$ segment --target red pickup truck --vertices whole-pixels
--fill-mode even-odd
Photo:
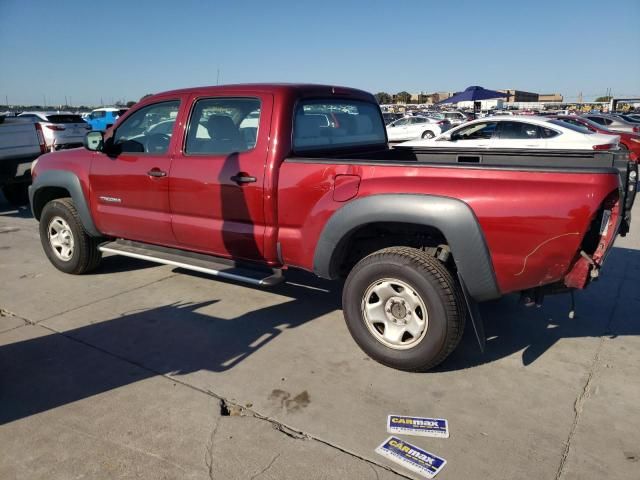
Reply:
[[[424,371],[443,361],[457,346],[469,318],[480,340],[484,340],[476,303],[518,291],[538,300],[545,293],[584,288],[596,275],[617,234],[626,232],[637,183],[637,166],[624,154],[594,151],[489,151],[389,148],[382,115],[373,95],[359,90],[331,86],[258,84],[184,89],[151,96],[130,109],[107,133],[89,132],[84,148],[42,155],[33,170],[30,200],[45,253],[57,269],[78,275],[96,268],[104,251],[181,267],[263,286],[281,282],[286,268],[302,268],[328,279],[344,279],[343,308],[349,330],[362,349],[379,362],[403,370]]]

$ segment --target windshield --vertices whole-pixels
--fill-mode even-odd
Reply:
[[[356,100],[326,99],[314,99],[300,101],[295,111],[293,135],[293,149],[297,152],[305,152],[315,150],[334,150],[352,147],[386,144],[386,131],[379,108],[376,104]]]

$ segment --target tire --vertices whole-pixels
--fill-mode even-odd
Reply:
[[[102,254],[98,249],[99,239],[88,235],[83,226],[75,206],[71,198],[60,198],[51,201],[44,206],[41,214],[39,228],[41,242],[44,250],[51,263],[59,270],[71,274],[84,274],[93,270],[100,264]],[[53,236],[57,237],[56,241],[51,240]]]
[[[629,151],[628,147],[624,144],[623,143],[619,143],[619,149],[624,152],[628,152]]]
[[[12,184],[5,185],[2,187],[2,191],[6,199],[11,205],[16,206],[23,206],[29,204],[28,191],[28,183],[14,183]]]
[[[434,133],[431,131],[424,131],[421,137],[423,139],[431,139],[435,137]]]
[[[407,247],[392,247],[380,250],[364,258],[352,269],[345,282],[342,299],[344,315],[348,329],[356,342],[365,353],[378,362],[390,367],[405,371],[424,372],[442,363],[457,346],[463,335],[466,316],[466,308],[460,287],[449,270],[435,258],[420,250]],[[398,335],[404,329],[405,333]]]

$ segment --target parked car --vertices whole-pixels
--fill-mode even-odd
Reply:
[[[399,113],[384,112],[382,113],[385,124],[386,125],[387,125],[392,122],[401,118],[403,118],[403,115]]]
[[[128,110],[126,109],[122,109],[106,107],[104,108],[99,108],[94,110],[86,116],[85,121],[90,125],[92,130],[99,131],[105,131],[113,125],[114,125],[118,118]]]
[[[500,116],[496,117],[487,117],[463,124],[431,140],[415,140],[401,144],[401,146],[424,147],[437,147],[454,146],[458,148],[515,149],[552,149],[559,150],[580,149],[613,150],[618,148],[619,136],[604,135],[593,133],[584,128],[574,126],[558,120],[549,120],[543,117],[527,116]]]
[[[582,116],[570,115],[558,115],[551,118],[558,119],[576,126],[586,128],[593,132],[602,134],[619,136],[620,138],[619,145],[622,150],[628,150],[630,155],[630,159],[636,161],[640,161],[640,135],[623,132],[616,132],[605,127]]]
[[[405,117],[395,121],[386,126],[387,135],[390,142],[404,141],[417,138],[424,138],[429,139],[441,134],[446,128],[447,122],[444,120],[440,120],[427,117]]]
[[[14,205],[24,205],[28,202],[27,188],[31,180],[31,170],[32,162],[43,153],[47,152],[47,147],[44,138],[41,125],[26,118],[6,117],[0,117],[0,187],[7,201]]]
[[[636,124],[640,123],[640,118],[635,117],[634,115],[630,115],[622,113],[615,113],[611,115],[613,115],[618,117],[628,122],[634,123]]]
[[[79,115],[66,112],[43,112],[34,111],[30,112],[23,112],[17,117],[28,119],[33,122],[40,124],[44,137],[48,149],[53,150],[68,148],[76,148],[82,146],[85,135],[90,128],[88,124]]]
[[[452,126],[456,126],[466,122],[468,120],[467,116],[463,113],[458,111],[453,111],[451,112],[443,112],[444,119],[448,120]]]
[[[381,363],[404,370],[423,371],[443,362],[461,340],[467,319],[474,324],[480,342],[484,341],[476,303],[519,291],[540,301],[545,293],[582,289],[601,274],[600,268],[617,235],[628,230],[638,166],[619,153],[590,151],[570,158],[558,151],[535,155],[487,151],[481,163],[467,166],[455,154],[413,149],[390,149],[379,107],[373,95],[359,90],[318,85],[273,85],[267,84],[191,88],[146,97],[108,133],[88,132],[85,148],[44,154],[34,168],[30,197],[33,215],[39,222],[41,245],[53,266],[69,274],[86,273],[96,268],[105,252],[176,266],[259,286],[271,286],[283,281],[286,269],[302,268],[328,279],[345,279],[341,303],[349,331],[361,349]],[[261,108],[256,147],[247,146],[238,128],[247,114]],[[348,108],[353,122],[322,125],[317,114]],[[178,115],[172,134],[143,134],[155,123],[171,118]],[[197,127],[205,121],[208,135],[200,138]]]
[[[611,130],[632,133],[640,133],[640,126],[632,122],[629,122],[621,118],[614,115],[604,114],[597,114],[589,113],[582,116]]]

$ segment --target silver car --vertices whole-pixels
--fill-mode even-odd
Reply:
[[[611,130],[635,134],[640,133],[640,125],[630,122],[629,122],[618,116],[606,114],[593,114],[589,113],[582,116]]]
[[[79,115],[66,112],[23,112],[18,117],[30,119],[34,123],[40,124],[46,145],[48,150],[57,150],[67,148],[73,148],[82,146],[85,134],[92,128]]]

